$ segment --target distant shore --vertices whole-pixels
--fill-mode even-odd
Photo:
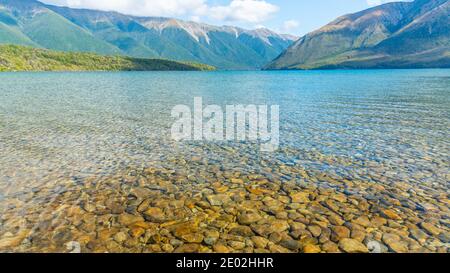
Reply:
[[[64,52],[13,45],[0,45],[0,72],[29,71],[214,71],[215,67],[204,64],[189,62],[182,62],[160,59],[148,59],[134,58],[123,56],[105,56],[92,53],[68,52]]]

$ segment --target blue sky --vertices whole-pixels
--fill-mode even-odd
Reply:
[[[358,11],[387,2],[394,2],[390,0],[40,0],[45,3],[82,8],[89,8],[105,10],[112,10],[135,15],[164,16],[209,23],[219,25],[234,25],[249,28],[266,27],[280,32],[298,35],[303,35],[320,27],[341,15]]]
[[[291,34],[302,35],[314,30],[328,23],[338,17],[342,15],[359,11],[366,9],[377,4],[382,4],[379,2],[393,2],[391,1],[382,1],[350,0],[278,0],[274,1],[271,1],[280,7],[280,11],[262,25],[281,31],[293,32]],[[284,25],[291,20],[297,22],[297,27],[294,25],[290,28]]]

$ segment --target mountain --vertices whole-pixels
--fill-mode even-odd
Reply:
[[[74,9],[49,5],[33,0],[0,0],[0,44],[17,44],[64,51],[92,52],[109,55],[115,55],[119,54],[143,58],[164,58],[182,61],[188,61],[206,63],[224,69],[251,69],[260,68],[272,60],[293,43],[297,38],[289,35],[281,35],[267,29],[247,30],[240,28],[228,26],[216,26],[167,18],[130,16],[118,13],[83,9]]]
[[[142,59],[120,56],[107,56],[90,53],[74,52],[66,52],[52,51],[45,49],[39,49],[15,45],[0,45],[0,72],[11,71],[152,71],[156,70],[160,71],[177,70],[187,71],[214,70],[214,68],[206,65],[191,63],[184,63],[158,59]]]
[[[317,69],[354,68],[416,68],[439,67],[450,67],[450,0],[417,0],[412,2],[401,2],[389,3],[353,14],[343,16],[318,30],[308,34],[301,38],[266,67],[266,69]]]

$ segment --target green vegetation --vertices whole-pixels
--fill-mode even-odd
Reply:
[[[214,67],[202,64],[177,62],[159,59],[143,59],[120,56],[104,56],[91,53],[74,53],[54,51],[14,45],[0,45],[0,72],[11,71],[167,71],[171,70],[190,71],[207,71],[214,70]]]
[[[16,44],[38,47],[40,47],[36,44],[20,31],[17,26],[11,25],[7,25],[1,22],[0,23],[0,31],[1,43],[4,44]],[[1,17],[1,12],[0,15]]]
[[[63,17],[50,11],[44,11],[35,15],[22,26],[24,34],[41,47],[53,50],[87,52],[94,52],[100,54],[117,55],[121,53],[121,51],[115,47],[93,36],[87,31],[70,22]]]

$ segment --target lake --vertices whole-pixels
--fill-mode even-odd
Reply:
[[[448,197],[450,176],[450,70],[416,70],[193,72],[45,73],[0,73],[0,251],[47,252],[255,252],[447,252],[450,235],[450,201]],[[171,139],[172,107],[181,104],[192,106],[195,97],[201,97],[204,104],[227,105],[280,105],[280,146],[275,152],[262,152],[256,143],[248,141],[175,141]]]

